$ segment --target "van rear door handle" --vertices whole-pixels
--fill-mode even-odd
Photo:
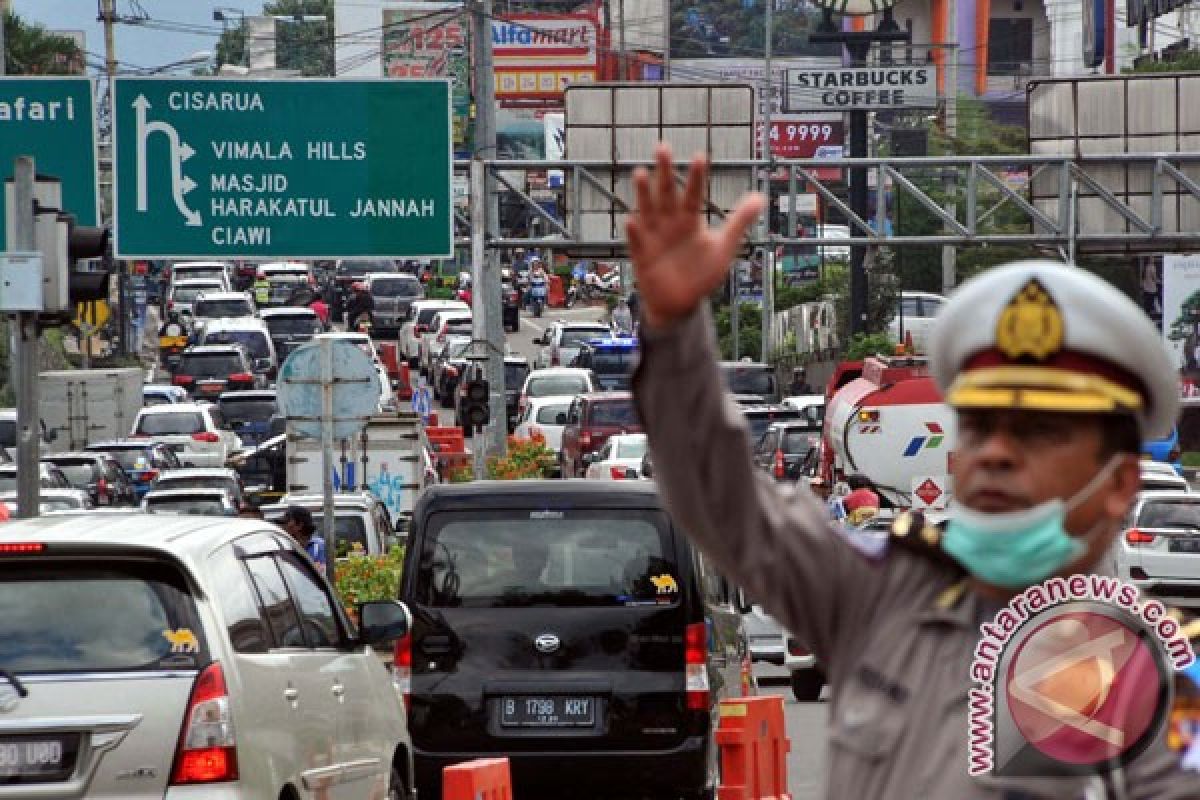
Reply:
[[[286,700],[294,704],[298,699],[300,694],[298,689],[290,686],[283,691],[283,695]]]

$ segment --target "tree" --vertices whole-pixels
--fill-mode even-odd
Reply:
[[[51,33],[41,25],[24,21],[10,10],[4,14],[5,54],[5,73],[12,75],[52,75],[75,74],[80,72],[85,56],[73,39]]]
[[[276,66],[280,69],[298,70],[304,76],[332,76],[336,74],[333,16],[334,12],[334,0],[274,0],[264,3],[262,14],[266,16],[288,17],[303,16],[324,16],[326,21],[278,20],[276,27]],[[216,52],[218,65],[246,65],[246,33],[244,23],[224,30],[218,41]]]
[[[1125,74],[1158,73],[1170,73],[1200,71],[1200,51],[1192,50],[1187,50],[1161,60],[1147,61],[1124,70]]]

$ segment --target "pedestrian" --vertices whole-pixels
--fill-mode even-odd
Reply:
[[[292,505],[287,508],[280,522],[281,527],[303,547],[319,570],[324,573],[326,565],[326,546],[323,536],[316,531],[311,512],[303,507]]]
[[[632,334],[634,330],[634,319],[628,303],[625,298],[621,298],[613,309],[612,316],[612,325],[616,334],[623,336],[628,336]]]
[[[793,369],[791,383],[789,384],[788,395],[795,396],[810,395],[815,393],[813,389],[806,379],[806,368],[801,366]]]
[[[328,328],[329,324],[330,311],[329,307],[322,297],[318,295],[307,305],[316,315],[324,328]]]
[[[972,777],[968,703],[973,681],[991,680],[996,715],[1013,713],[1002,661],[992,677],[976,672],[982,629],[1024,591],[1048,579],[1098,570],[1139,489],[1140,442],[1169,432],[1178,412],[1177,383],[1160,336],[1138,306],[1106,282],[1078,268],[1045,261],[1020,262],[987,271],[958,290],[943,306],[930,337],[931,370],[947,403],[957,411],[957,438],[951,472],[957,500],[944,532],[915,513],[899,515],[879,547],[830,525],[824,508],[807,492],[755,479],[746,424],[723,389],[708,297],[723,284],[744,236],[766,205],[759,194],[741,199],[720,229],[709,229],[700,217],[708,168],[702,155],[693,160],[682,196],[676,188],[669,146],[659,145],[654,176],[640,168],[634,178],[637,207],[627,222],[629,246],[642,296],[642,356],[633,380],[636,402],[655,461],[655,480],[671,516],[733,585],[740,585],[813,652],[832,689],[826,795],[837,799],[1008,800],[1019,798],[1131,797],[1179,800],[1200,797],[1200,775],[1184,772],[1157,728],[1140,751],[1124,750],[1119,772],[1103,776],[1053,759],[1037,747],[1042,736],[1065,736],[1063,751],[1093,753],[1117,741],[1076,727],[1095,704],[1111,714],[1146,710],[1119,705],[1138,686],[1155,686],[1095,665],[1098,688],[1076,705],[1078,682],[1057,680],[1031,730],[1004,729],[987,743],[1038,761],[1032,769]],[[1060,649],[1029,654],[1042,667],[1074,645],[1055,630],[1040,640]],[[1088,642],[1089,628],[1070,627]]]
[[[356,330],[363,320],[361,318],[365,316],[367,324],[371,325],[374,306],[373,299],[364,282],[353,282],[352,287],[352,293],[346,307],[346,322],[347,330],[352,331]]]

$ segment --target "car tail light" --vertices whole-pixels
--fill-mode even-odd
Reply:
[[[169,310],[173,309],[175,305],[175,301],[172,300],[167,302],[167,309]]]
[[[194,377],[187,375],[175,375],[172,379],[172,384],[178,386],[188,386],[194,383]]]
[[[156,480],[159,475],[159,471],[156,469],[147,469],[140,472],[142,480],[152,481]]]
[[[795,657],[801,657],[809,655],[809,651],[797,640],[793,638],[788,638],[787,643],[787,647],[788,655]]]
[[[775,478],[781,480],[785,477],[785,467],[784,454],[781,449],[777,449],[775,453],[773,468]]]
[[[98,494],[108,494],[108,483],[106,478],[101,477],[97,482],[96,486]]]
[[[40,542],[0,542],[0,555],[20,555],[40,553],[45,551],[45,544]]]
[[[233,781],[238,779],[236,736],[230,709],[230,702],[220,662],[213,662],[197,677],[186,712],[171,778],[171,785],[182,785]]]
[[[244,372],[231,374],[227,380],[232,383],[252,383],[254,379],[252,374]]]
[[[1146,544],[1154,542],[1156,537],[1154,534],[1135,529],[1129,529],[1125,535],[1126,541],[1130,544]]]
[[[610,475],[612,480],[624,480],[627,476],[627,471],[625,467],[611,466],[610,469]]]
[[[454,378],[458,376],[458,369],[452,366],[447,366],[444,372],[450,377]]]
[[[200,432],[191,434],[191,438],[196,441],[210,443],[215,443],[219,441],[219,437],[216,433],[210,432]]]
[[[552,366],[560,366],[560,357],[558,348],[556,347],[551,349],[550,364]]]
[[[412,688],[412,637],[410,633],[397,640],[394,648],[393,661],[393,683],[401,693],[407,709],[410,705]]]
[[[424,324],[416,324],[414,330],[414,332],[418,335],[429,332],[429,326]]]
[[[585,430],[580,432],[579,438],[579,442],[581,450],[590,450],[592,445],[592,436],[590,432]]]
[[[708,635],[706,622],[690,624],[686,627],[685,642],[686,699],[688,710],[698,711],[707,710],[709,706],[710,689],[707,668],[707,647]]]

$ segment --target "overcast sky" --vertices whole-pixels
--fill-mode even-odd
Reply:
[[[167,32],[125,24],[118,24],[115,29],[116,55],[123,68],[159,66],[186,59],[198,51],[214,51],[222,23],[212,20],[213,11],[216,7],[239,9],[251,14],[261,11],[263,0],[140,0],[140,5],[154,21],[181,23],[202,28],[204,33]],[[86,49],[89,53],[89,63],[102,63],[104,58],[104,40],[102,26],[96,19],[98,0],[14,0],[13,9],[20,17],[42,24],[51,29],[82,30],[86,33]],[[118,12],[123,15],[131,14],[136,4],[126,0],[117,0]]]

